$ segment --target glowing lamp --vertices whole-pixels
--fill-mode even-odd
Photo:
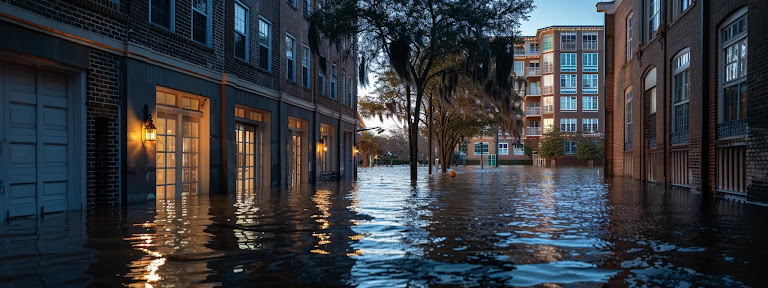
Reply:
[[[151,117],[151,114],[147,114],[145,121],[144,132],[145,130],[144,136],[145,134],[145,141],[156,141],[157,130],[156,127],[153,123],[153,121]]]

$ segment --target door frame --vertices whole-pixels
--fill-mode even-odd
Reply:
[[[35,69],[36,85],[43,70],[55,73],[61,73],[66,76],[68,113],[67,118],[70,124],[67,128],[68,147],[67,188],[67,211],[76,210],[82,210],[86,208],[86,180],[87,176],[86,163],[86,139],[87,129],[86,125],[87,111],[85,103],[86,95],[86,74],[85,70],[41,60],[0,53],[0,56],[14,56],[4,58],[0,63],[0,117],[3,123],[8,123],[9,112],[7,114],[6,97],[7,82],[6,72],[8,64],[30,66]],[[0,189],[3,193],[0,197],[0,210],[2,219],[9,219],[9,211],[8,202],[10,195],[4,179],[6,174],[5,165],[0,165],[0,177],[3,181]],[[7,163],[9,155],[5,124],[0,124],[0,141],[2,146],[0,152],[0,163]],[[36,202],[35,216],[40,217],[40,187],[36,186]],[[4,60],[13,58],[13,61]],[[40,152],[38,147],[36,155]]]

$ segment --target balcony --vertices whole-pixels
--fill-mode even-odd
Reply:
[[[720,123],[718,124],[717,131],[717,135],[718,139],[741,136],[748,134],[749,128],[745,120],[743,118],[738,120],[731,121]]]
[[[670,138],[670,145],[680,145],[687,144],[689,141],[689,135],[688,131],[682,131],[678,132],[675,132],[671,133]]]
[[[553,86],[544,86],[543,89],[543,94],[547,95],[549,94],[553,94],[554,88],[553,90]]]
[[[528,67],[528,72],[526,76],[530,76],[528,77],[535,76],[539,76],[541,75],[541,71],[540,67]]]
[[[541,94],[541,89],[534,87],[532,87],[528,89],[526,96],[540,96]]]
[[[549,73],[553,73],[553,65],[550,63],[544,63],[543,68],[543,69],[542,73],[546,73],[545,74]]]
[[[528,127],[526,133],[527,131],[526,136],[539,136],[543,135],[540,133],[542,132],[540,127]]]
[[[561,42],[561,50],[575,50],[577,49],[577,45],[575,41],[571,42],[571,41],[567,42]]]
[[[554,113],[554,106],[552,105],[546,105],[542,107],[544,108],[543,112],[546,113]]]
[[[529,117],[534,116],[541,116],[541,107],[526,107],[525,114],[525,115]]]
[[[657,142],[656,138],[652,138],[648,139],[648,147],[649,149],[653,149],[657,147]]]

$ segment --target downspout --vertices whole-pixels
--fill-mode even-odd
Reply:
[[[663,137],[665,145],[664,151],[663,176],[663,182],[666,187],[669,183],[667,177],[667,171],[669,154],[671,146],[670,143],[670,134],[671,128],[669,130],[667,112],[672,97],[666,97],[667,93],[667,69],[666,32],[667,28],[666,15],[665,11],[663,22],[665,29],[661,36],[662,46],[662,65],[661,69],[662,79],[661,83],[662,83],[661,95],[664,95],[663,116],[663,127],[664,135]],[[663,12],[666,5],[665,3],[664,3],[661,8]],[[657,98],[659,94],[657,90]]]
[[[709,139],[710,123],[705,115],[710,111],[709,106],[709,101],[711,96],[709,92],[709,84],[702,85],[701,101],[700,121],[704,135],[701,138],[701,160],[700,171],[701,190],[706,200],[711,199],[714,195],[713,190],[709,182],[709,175],[710,160],[709,156],[710,144]],[[701,66],[701,78],[706,84],[709,77],[709,63],[706,56],[709,55],[709,48],[708,44],[709,38],[709,19],[707,11],[709,5],[708,1],[697,1],[700,6],[700,13],[701,52],[700,56]]]
[[[223,72],[220,87],[220,129],[219,133],[221,138],[220,142],[221,150],[221,155],[220,168],[221,172],[220,181],[221,181],[220,185],[221,193],[229,193],[227,184],[229,183],[228,168],[228,157],[227,125],[227,112],[226,91],[226,87],[228,79],[228,74]]]

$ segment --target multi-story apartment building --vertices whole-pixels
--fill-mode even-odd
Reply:
[[[321,3],[314,1],[195,0],[190,2],[170,1],[107,0],[50,2],[34,0],[0,1],[0,88],[0,210],[4,218],[100,206],[112,206],[151,199],[210,193],[246,193],[252,189],[280,185],[303,185],[329,175],[346,180],[354,176],[352,153],[356,124],[355,43],[320,43],[318,53],[309,48],[307,15]]]
[[[712,1],[690,0],[622,0],[597,3],[598,11],[605,12],[606,40],[612,44],[607,52],[607,75],[614,75],[607,80],[606,132],[606,175],[623,176],[645,181],[687,187],[704,191],[706,195],[722,195],[741,200],[768,201],[768,129],[766,66],[766,53],[760,49],[766,45],[766,26],[760,18],[768,11],[768,2],[755,0],[718,0]]]
[[[527,84],[521,91],[524,95],[522,107],[524,123],[523,134],[524,142],[534,150],[538,150],[540,137],[548,130],[554,130],[577,136],[601,138],[604,130],[604,75],[603,26],[553,26],[537,30],[537,35],[524,37],[516,44],[514,73],[516,77],[524,77]],[[565,156],[557,161],[559,165],[572,165],[583,161],[577,161],[574,155],[576,147],[575,137],[569,137],[565,142]]]

